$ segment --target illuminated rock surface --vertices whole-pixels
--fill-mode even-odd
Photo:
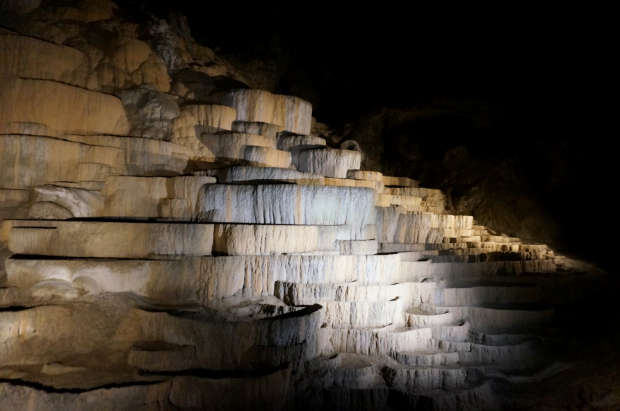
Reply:
[[[471,216],[446,214],[445,195],[439,190],[418,187],[416,180],[360,169],[361,152],[329,148],[325,139],[310,135],[312,106],[300,98],[219,85],[222,76],[239,82],[244,79],[210,50],[169,29],[164,21],[152,22],[150,37],[138,39],[138,29],[115,14],[116,5],[106,0],[88,0],[65,6],[17,7],[11,12],[24,13],[35,23],[0,32],[0,74],[4,84],[0,92],[0,260],[0,409],[24,410],[379,409],[500,409],[503,403],[496,384],[535,380],[554,371],[553,345],[562,343],[553,333],[553,304],[588,283],[590,276],[573,274],[583,270],[541,244],[529,244],[477,225]],[[68,21],[92,24],[74,28]]]

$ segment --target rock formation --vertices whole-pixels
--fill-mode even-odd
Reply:
[[[502,406],[490,380],[510,380],[512,374],[533,375],[551,364],[553,341],[544,338],[553,315],[552,300],[560,287],[577,289],[586,277],[571,275],[547,247],[490,231],[466,215],[447,215],[444,194],[409,179],[360,169],[361,152],[327,147],[324,139],[311,135],[311,105],[301,99],[248,88],[223,89],[222,76],[239,83],[242,79],[210,50],[169,29],[164,21],[150,21],[144,27],[122,20],[115,5],[107,0],[87,0],[64,4],[8,2],[15,23],[0,33],[2,87],[0,93],[0,253],[3,269],[0,273],[0,409],[36,410],[369,409],[495,409]],[[187,79],[204,78],[202,86]]]

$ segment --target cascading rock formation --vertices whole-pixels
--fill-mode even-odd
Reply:
[[[64,5],[12,2],[15,25],[0,29],[0,257],[0,410],[124,410],[445,409],[496,409],[502,406],[490,381],[516,373],[537,373],[551,364],[543,333],[555,314],[547,296],[557,282],[574,280],[549,248],[496,233],[476,223],[471,216],[447,214],[442,191],[419,187],[415,180],[360,169],[362,152],[329,147],[325,139],[313,135],[312,105],[302,99],[250,88],[226,88],[223,76],[242,84],[244,79],[224,60],[157,18],[144,25],[123,20],[114,2],[93,0]]]

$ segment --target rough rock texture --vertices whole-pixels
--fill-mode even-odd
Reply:
[[[233,121],[232,126],[232,131],[243,133],[256,134],[264,136],[269,138],[276,139],[279,133],[283,131],[282,127],[277,125],[261,122],[235,121]],[[283,148],[278,147],[279,149]]]
[[[46,80],[30,80],[19,79],[4,82],[0,97],[0,109],[3,114],[0,129],[6,133],[17,132],[18,125],[24,123],[33,123],[45,125],[46,129],[51,135],[76,134],[101,134],[124,135],[129,134],[129,124],[122,102],[114,96],[90,91],[80,88]],[[36,106],[36,110],[31,109]]]
[[[123,150],[115,148],[75,143],[53,138],[23,135],[9,135],[1,135],[2,147],[0,166],[2,170],[1,179],[3,188],[24,188],[56,181],[101,181],[108,176],[124,172],[125,162]],[[33,171],[25,173],[23,169],[31,169]],[[63,158],[62,162],[58,162],[58,158]]]
[[[3,51],[0,63],[0,77],[17,77],[37,79],[54,80],[77,85],[80,83],[73,78],[74,72],[87,62],[86,55],[74,48],[55,44],[35,38],[16,35],[10,35],[2,34],[0,38],[0,46]]]
[[[71,141],[97,146],[112,147],[122,149],[125,156],[125,167],[129,175],[177,175],[182,173],[186,170],[188,163],[188,159],[193,158],[196,154],[190,148],[185,146],[163,141],[141,138],[130,138],[105,135],[66,135],[64,138]]]
[[[225,255],[267,255],[279,253],[308,253],[330,251],[335,249],[335,240],[348,238],[348,226],[278,225],[259,225],[215,224],[213,251]]]
[[[220,183],[246,182],[248,183],[252,182],[271,181],[275,183],[280,182],[285,182],[301,184],[313,184],[324,185],[325,179],[322,175],[318,174],[300,172],[295,170],[270,167],[249,167],[236,166],[213,170],[210,174],[217,178]]]
[[[287,168],[291,165],[291,154],[288,152],[267,147],[259,146],[247,146],[244,151],[244,160],[248,161],[251,165],[262,167]]]
[[[300,171],[322,174],[327,177],[340,178],[346,178],[349,170],[356,170],[360,168],[361,154],[353,151],[345,150],[337,150],[325,148],[307,149],[299,151],[298,167]]]
[[[471,192],[465,195],[420,187],[417,181],[397,173],[400,165],[360,171],[378,161],[365,132],[334,150],[323,137],[312,136],[312,104],[297,97],[280,95],[253,88],[230,64],[192,38],[184,19],[176,14],[166,21],[145,13],[137,20],[109,0],[33,1],[2,3],[8,27],[0,30],[0,79],[0,220],[0,410],[191,410],[472,409],[518,408],[530,400],[518,395],[524,384],[551,383],[584,346],[558,327],[557,311],[573,322],[568,301],[580,302],[579,313],[595,306],[580,301],[586,289],[606,284],[597,268],[557,255],[544,244],[521,241],[510,229],[507,236],[480,224],[488,217],[494,226],[516,227],[515,218],[493,208],[494,186],[485,185],[479,198],[472,188],[483,172],[444,184],[466,181]],[[454,150],[446,159],[451,179],[468,168],[465,153]],[[466,215],[462,200],[475,199],[482,220]],[[522,232],[537,236],[532,219],[523,219]],[[314,122],[314,130],[328,137],[327,129]],[[505,202],[523,193],[505,194]],[[400,154],[416,157],[413,148]]]
[[[347,171],[347,178],[351,179],[360,180],[368,180],[372,181],[383,182],[383,175],[378,172],[368,171],[352,170]]]
[[[45,223],[32,221],[24,222],[17,220],[4,220],[2,231],[8,233],[9,250],[15,253],[37,255],[88,257],[142,258],[160,255],[210,255],[213,243],[213,224],[170,224],[162,223],[154,224],[134,222],[83,222],[63,221]]]
[[[217,222],[230,222],[260,224],[332,225],[348,225],[353,239],[360,238],[364,227],[370,223],[375,196],[371,190],[360,188],[346,188],[312,185],[273,184],[269,185],[229,185],[217,184],[203,187],[199,195],[197,207],[204,221]]]
[[[121,91],[120,95],[126,111],[132,125],[130,132],[131,135],[152,139],[170,141],[172,132],[172,121],[179,116],[179,108],[177,103],[174,98],[160,92],[152,86],[147,85]]]
[[[311,117],[312,107],[310,103],[293,96],[274,95],[268,92],[260,90],[236,89],[225,93],[217,97],[217,102],[224,105],[234,108],[237,112],[237,121],[254,122],[260,122],[272,124],[282,127],[286,131],[293,133],[307,135],[310,133],[311,125]]]
[[[290,151],[292,156],[292,163],[297,167],[299,167],[299,152],[305,149],[326,147],[326,141],[320,137],[297,135],[296,134],[280,133],[277,138],[277,146],[279,150]]]
[[[217,105],[188,105],[181,109],[180,115],[174,121],[172,142],[189,147],[194,152],[198,152],[203,145],[201,139],[202,133],[215,133],[227,130],[231,130],[233,121],[235,120],[236,114],[235,110],[225,106]]]
[[[244,159],[246,148],[252,146],[275,148],[275,142],[272,140],[263,136],[244,133],[219,133],[217,134],[205,134],[204,138],[204,145],[208,147],[214,154],[214,156],[218,157],[234,159]]]

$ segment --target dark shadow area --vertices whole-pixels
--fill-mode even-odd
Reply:
[[[215,379],[232,378],[236,379],[249,378],[256,378],[268,375],[288,367],[288,364],[284,364],[279,367],[267,370],[221,370],[199,369],[192,369],[177,371],[166,372],[162,371],[152,372],[141,370],[138,375],[151,377],[154,376],[168,377],[187,376],[202,378]]]
[[[0,383],[7,383],[12,385],[28,387],[31,388],[48,393],[55,393],[60,394],[64,393],[71,394],[78,394],[101,389],[120,388],[124,387],[143,386],[156,384],[162,382],[162,380],[154,381],[149,381],[129,382],[114,384],[108,384],[86,389],[79,389],[57,388],[52,387],[35,382],[27,381],[19,379],[8,379],[4,378],[0,379]]]
[[[590,283],[588,291],[583,293],[583,297],[570,303],[556,304],[555,309],[555,316],[547,337],[542,341],[547,348],[549,358],[553,359],[555,372],[541,379],[513,385],[504,379],[493,382],[494,390],[507,398],[501,409],[512,411],[527,409],[542,410],[546,409],[597,410],[617,410],[617,383],[620,377],[620,354],[617,349],[620,342],[620,319],[616,302],[620,287],[616,273],[599,278],[598,282]]]

